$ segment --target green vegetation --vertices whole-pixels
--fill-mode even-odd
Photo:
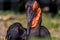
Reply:
[[[49,14],[47,15],[45,14],[44,13],[42,14],[42,25],[46,26],[48,29],[50,31],[52,38],[51,40],[60,40],[60,16],[59,16],[59,13],[57,14],[57,16],[55,16],[55,18],[51,18],[51,15]],[[0,21],[1,24],[3,24],[3,25],[0,25],[0,28],[3,27],[5,28],[5,30],[2,29],[2,32],[4,32],[3,34],[0,33],[0,35],[2,35],[0,36],[0,40],[3,40],[5,36],[4,33],[6,34],[5,32],[6,30],[10,25],[13,24],[13,23],[18,22],[21,23],[23,25],[23,27],[25,27],[26,28],[27,27],[26,14],[19,14],[19,13],[18,14],[14,14],[14,12],[11,11],[6,11],[6,12],[4,12],[2,11],[0,12],[0,16],[12,15],[15,18],[15,20],[8,20],[6,23],[7,25],[6,29],[5,26],[3,26],[4,25],[4,21]],[[35,38],[35,37],[30,38],[30,40],[45,40],[45,39]],[[49,40],[48,38],[46,40]],[[3,36],[1,37],[1,36]]]

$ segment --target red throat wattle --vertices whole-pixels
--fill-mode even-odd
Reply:
[[[41,9],[39,7],[37,10],[37,12],[36,12],[31,24],[31,28],[35,28],[38,23],[38,21],[41,16]]]

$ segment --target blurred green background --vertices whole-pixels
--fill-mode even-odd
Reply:
[[[26,28],[27,26],[26,18],[26,14],[25,13],[27,12],[23,12],[23,14],[17,13],[16,15],[15,12],[11,11],[6,11],[4,12],[0,12],[0,40],[4,40],[5,38],[6,32],[9,26],[14,23],[17,22],[21,23],[23,26],[24,27]],[[60,13],[59,13],[53,18],[52,19],[51,14],[48,14],[48,16],[44,13],[42,13],[42,25],[47,26],[45,27],[49,29],[47,30],[49,30],[51,34],[52,40],[60,40],[60,16],[59,15]],[[33,38],[30,40],[39,40],[39,38]],[[10,17],[14,19],[6,19],[5,21],[5,18],[7,18]],[[60,12],[60,11],[59,10],[59,12]],[[6,20],[7,20],[7,21],[6,22]]]
[[[23,25],[23,27],[25,27],[26,28],[27,27],[27,21],[26,21],[26,10],[25,10],[25,4],[27,0],[24,1],[23,0],[22,1],[21,0],[20,1],[19,0],[15,2],[13,1],[13,2],[11,2],[7,0],[3,2],[0,1],[0,40],[5,40],[6,32],[7,32],[7,30],[11,24],[15,23],[15,22],[18,22],[21,23]],[[42,1],[39,1],[41,6],[40,6],[42,10],[42,25],[44,25],[50,31],[52,39],[51,40],[60,40],[60,6],[59,6],[58,2],[60,2],[60,1],[57,2],[57,9],[56,10],[57,10],[57,12],[55,16],[54,10],[51,9],[53,12],[49,12],[50,7],[52,6],[52,4],[53,4],[55,7],[56,5],[54,5],[55,2],[53,1],[53,2],[51,1],[52,4],[50,4],[49,0],[48,3],[46,3],[47,1],[43,1],[43,2]],[[45,40],[45,39],[35,38],[35,37],[33,37],[30,40]],[[48,38],[46,40],[50,40]],[[52,16],[54,16],[53,18]],[[4,7],[2,8],[2,7]],[[52,14],[54,14],[52,15]],[[50,5],[49,5],[50,4]],[[53,7],[52,8],[53,8]]]

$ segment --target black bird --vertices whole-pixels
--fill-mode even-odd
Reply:
[[[27,28],[27,35],[28,37],[32,36],[36,36],[37,37],[38,36],[44,38],[44,37],[48,37],[49,36],[50,38],[50,33],[46,27],[42,26],[41,27],[42,19],[42,12],[38,2],[34,0],[30,0],[29,2],[28,0],[25,6],[25,7],[27,11],[26,10],[27,21],[27,25],[28,23]]]
[[[8,40],[26,40],[26,29],[22,27],[24,26],[20,25],[22,24],[17,22],[15,23],[14,23],[11,25],[10,26],[7,31],[6,38]]]

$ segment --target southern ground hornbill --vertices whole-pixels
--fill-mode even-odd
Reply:
[[[26,14],[27,18],[27,36],[30,37],[35,36],[33,37],[38,37],[38,36],[43,38],[48,37],[50,37],[50,33],[46,27],[42,26],[41,27],[42,17],[42,13],[41,8],[40,8],[38,3],[36,2],[38,1],[32,0],[29,1],[28,0],[25,6],[25,7],[27,10]]]
[[[26,40],[26,29],[22,27],[24,26],[21,25],[21,23],[17,22],[15,23],[14,23],[11,25],[9,27],[7,31],[6,38],[8,40]]]

